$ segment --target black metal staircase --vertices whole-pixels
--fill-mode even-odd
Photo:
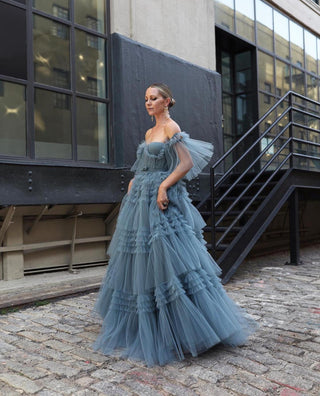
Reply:
[[[222,269],[222,281],[226,283],[242,262],[286,201],[290,200],[291,207],[297,206],[294,200],[298,198],[295,192],[300,187],[320,189],[320,104],[299,94],[289,91],[218,160],[214,164],[211,170],[211,191],[209,196],[198,204],[198,208],[207,220],[208,225],[204,230],[210,233],[211,237],[208,247]],[[291,259],[299,260],[298,247],[298,236],[299,228],[293,217],[290,223],[296,225],[291,227],[292,239],[292,246],[296,251],[291,253]],[[297,211],[291,210],[292,217],[297,216]]]

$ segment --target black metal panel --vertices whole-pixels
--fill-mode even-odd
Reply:
[[[131,165],[134,161],[137,144],[144,139],[144,134],[153,124],[146,112],[144,104],[145,89],[153,82],[163,82],[169,85],[177,104],[170,110],[172,116],[180,125],[182,129],[189,133],[192,137],[213,142],[215,149],[215,158],[221,157],[223,147],[223,139],[221,127],[221,86],[220,75],[213,71],[197,66],[165,53],[156,50],[117,34],[112,34],[113,83],[113,110],[116,166]]]
[[[65,204],[106,203],[119,202],[122,198],[127,189],[128,182],[133,175],[128,170],[108,169],[82,168],[44,166],[36,165],[0,164],[0,205],[27,205],[50,204]]]

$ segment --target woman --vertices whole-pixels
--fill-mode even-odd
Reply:
[[[253,320],[246,318],[240,308],[233,303],[222,287],[219,279],[220,269],[206,250],[202,232],[205,223],[188,196],[184,179],[191,180],[207,165],[213,153],[213,146],[209,143],[191,139],[187,133],[181,131],[178,124],[171,118],[168,110],[175,103],[169,88],[163,84],[153,84],[146,90],[145,99],[146,109],[150,116],[155,118],[155,126],[146,132],[145,139],[138,147],[136,161],[131,169],[135,172],[135,177],[129,182],[128,191],[122,202],[115,232],[108,249],[110,259],[107,272],[95,307],[104,320],[100,335],[95,343],[95,348],[106,354],[116,355],[145,361],[150,366],[156,364],[162,365],[174,360],[183,360],[186,353],[195,356],[216,344],[238,345],[243,343],[255,325]]]

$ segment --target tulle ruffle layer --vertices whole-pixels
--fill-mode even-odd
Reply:
[[[149,365],[164,364],[174,360],[182,360],[187,353],[195,356],[216,344],[238,345],[243,343],[255,327],[255,322],[245,316],[244,312],[229,298],[220,283],[220,269],[207,251],[202,233],[205,223],[200,214],[192,204],[187,192],[184,181],[180,181],[168,189],[169,207],[164,211],[160,211],[156,203],[159,185],[173,170],[178,163],[177,145],[183,144],[187,147],[195,165],[193,170],[186,178],[192,178],[202,170],[212,156],[212,145],[191,139],[183,132],[178,132],[168,142],[155,144],[149,147],[144,144],[138,147],[138,159],[132,168],[136,173],[130,192],[123,199],[117,221],[117,226],[107,252],[110,257],[107,273],[101,287],[95,309],[103,317],[103,325],[100,334],[93,347],[108,355],[118,355],[144,361]]]
[[[144,294],[133,294],[105,287],[96,307],[104,319],[101,333],[94,345],[95,349],[100,350],[107,355],[116,355],[144,361],[150,366],[157,364],[163,365],[171,361],[184,359],[186,353],[195,356],[213,346],[220,343],[233,346],[242,344],[254,329],[254,322],[250,319],[246,319],[241,309],[233,303],[224,291],[217,277],[211,277],[203,270],[199,269],[177,276]]]

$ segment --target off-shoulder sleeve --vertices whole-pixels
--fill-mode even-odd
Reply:
[[[178,150],[181,158],[181,153],[188,151],[188,153],[191,157],[193,164],[193,166],[185,176],[186,180],[190,180],[196,177],[205,167],[209,162],[213,154],[214,148],[212,143],[207,142],[190,138],[189,134],[185,132],[178,132],[168,141],[169,148],[168,152],[169,156],[170,167],[169,171],[173,171],[179,163],[179,162],[184,160],[179,159]],[[181,150],[178,149],[179,146]]]

